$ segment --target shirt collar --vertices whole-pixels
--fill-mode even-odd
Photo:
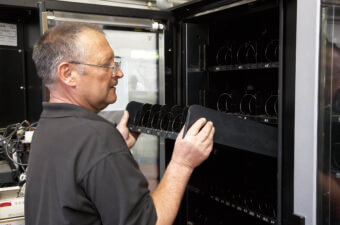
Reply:
[[[108,121],[103,118],[99,116],[95,113],[88,110],[80,106],[72,104],[66,103],[54,103],[44,102],[42,103],[43,107],[43,111],[41,115],[41,118],[50,118],[71,117],[78,117],[108,122]]]

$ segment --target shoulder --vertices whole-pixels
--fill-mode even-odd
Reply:
[[[114,125],[108,122],[88,119],[79,119],[75,124],[76,129],[79,133],[74,137],[74,142],[72,145],[72,149],[76,154],[74,158],[77,166],[77,168],[81,168],[79,174],[78,179],[81,179],[85,174],[99,163],[108,157],[112,156],[125,155],[125,153],[129,154],[130,153],[125,141],[119,132]]]
[[[127,147],[125,141],[120,133],[116,128],[115,125],[103,119],[104,120],[99,120],[83,119],[83,121],[78,121],[78,130],[82,133],[84,134],[85,138],[90,138],[88,139],[94,140],[103,147],[104,151],[106,149],[115,149],[118,151],[122,148],[125,150]]]
[[[125,141],[121,134],[117,129],[114,124],[112,124],[107,121],[103,119],[104,120],[88,120],[86,124],[88,125],[87,129],[90,134],[104,142],[106,144],[113,144],[123,146],[125,147]]]
[[[39,146],[45,147],[50,146],[62,146],[65,151],[69,151],[68,149],[78,150],[82,152],[93,151],[99,154],[104,154],[108,152],[117,152],[127,148],[125,141],[114,125],[103,119],[94,117],[94,118],[75,117],[67,117],[48,119],[43,119],[39,121],[39,124],[33,137],[33,142]]]

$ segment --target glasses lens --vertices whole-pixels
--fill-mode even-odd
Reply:
[[[114,62],[114,67],[112,71],[112,74],[115,75],[116,75],[117,72],[120,67],[121,62]]]

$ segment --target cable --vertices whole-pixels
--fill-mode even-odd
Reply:
[[[29,164],[26,164],[20,163],[14,160],[10,155],[8,151],[8,144],[6,144],[5,147],[5,151],[7,155],[8,159],[9,159],[15,164],[22,166],[26,166]],[[14,151],[13,155],[15,153]]]
[[[27,131],[33,131],[38,123],[36,122],[31,124],[29,121],[25,120],[24,121],[20,123],[12,124],[8,125],[5,129],[1,129],[2,133],[5,130],[3,138],[0,140],[3,144],[4,152],[5,152],[8,159],[13,163],[18,166],[25,171],[24,167],[28,165],[29,164],[23,163],[22,162],[20,156],[20,154],[24,153],[26,151],[20,151],[18,146]],[[11,155],[13,155],[16,154],[17,160],[14,160]],[[10,134],[8,136],[7,133],[10,130],[12,130]],[[14,135],[16,135],[16,137],[14,140]],[[23,126],[26,125],[28,126]]]

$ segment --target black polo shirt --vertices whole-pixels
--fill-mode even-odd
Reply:
[[[119,131],[110,123],[96,114],[76,105],[61,103],[43,103],[43,111],[32,140],[27,177],[27,183],[25,199],[25,217],[26,225],[148,225],[155,224],[157,218],[154,205],[148,189],[147,181],[139,169]]]

